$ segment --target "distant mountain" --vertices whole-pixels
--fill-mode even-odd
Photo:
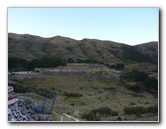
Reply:
[[[49,38],[44,38],[37,36],[26,34],[22,34],[24,35],[19,34],[9,33],[8,36],[8,56],[11,57],[16,57],[25,59],[29,60],[44,57],[59,57],[59,56],[67,59],[71,58],[75,60],[79,58],[80,59],[85,59],[89,58],[109,63],[126,62],[145,62],[157,64],[158,62],[158,42],[151,42],[133,46],[128,45],[111,41],[106,41],[94,39],[90,39],[76,40],[66,37],[57,36]]]

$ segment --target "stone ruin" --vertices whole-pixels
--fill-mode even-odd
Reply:
[[[38,106],[36,102],[30,98],[19,95],[18,94],[14,95],[12,92],[13,87],[9,86],[8,89],[8,121],[14,122],[15,121],[52,121],[52,119],[51,115],[45,114],[38,114],[34,109],[33,110],[34,106]]]
[[[102,71],[107,68],[108,68],[108,67],[102,64],[98,64],[82,63],[69,63],[65,66],[59,66],[55,68],[35,68],[35,71],[38,71],[42,73],[49,72],[72,72],[70,71],[77,72],[85,72],[91,70]]]

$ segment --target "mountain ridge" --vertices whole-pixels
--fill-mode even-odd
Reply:
[[[90,58],[93,59],[109,63],[128,62],[143,62],[158,63],[158,42],[156,41],[140,44],[133,46],[122,43],[111,41],[106,40],[90,39],[85,38],[81,40],[76,40],[69,37],[57,36],[56,36],[49,38],[45,38],[28,34],[24,34],[8,33],[8,53],[9,57],[14,57],[28,59],[28,60],[45,57],[46,56],[56,57],[60,56],[66,58],[66,59],[71,58],[75,60],[79,58],[84,59]]]

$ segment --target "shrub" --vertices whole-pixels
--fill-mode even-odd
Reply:
[[[118,70],[124,69],[124,64],[120,63],[118,63],[115,65],[115,69]]]
[[[73,106],[76,104],[72,103],[69,105]]]
[[[14,91],[18,93],[26,93],[28,89],[29,88],[24,87],[26,86],[18,85],[14,85],[16,86],[12,86],[14,87]]]
[[[124,110],[125,114],[132,114],[139,115],[147,113],[158,113],[158,107],[156,104],[155,106],[143,107],[139,106],[135,107],[125,107]]]
[[[125,66],[123,65],[125,64],[119,63],[115,64],[111,64],[113,65],[106,64],[104,64],[110,68],[113,68],[117,70],[121,70],[124,69]]]
[[[111,114],[109,115],[114,116],[118,116],[118,112],[116,111],[111,111]]]
[[[89,113],[86,113],[82,115],[82,118],[90,121],[96,121],[100,120],[100,117],[107,116],[118,116],[118,112],[112,110],[111,108],[107,107],[99,107],[101,108],[91,110]]]
[[[133,114],[138,115],[146,113],[146,108],[139,106],[137,107],[128,107],[124,108],[125,115],[126,114]]]
[[[139,93],[143,91],[144,90],[144,86],[140,83],[137,83],[133,85],[127,85],[127,88],[132,91]]]
[[[96,116],[96,114],[92,112],[87,113],[83,114],[81,118],[86,120],[89,121],[100,121],[102,119],[98,116]]]
[[[55,90],[55,88],[53,87],[51,87],[50,90]]]
[[[146,74],[146,73],[135,70],[130,71],[132,72],[128,72],[123,75],[124,78],[132,81],[138,82],[142,82],[146,79],[148,78],[148,74]]]
[[[155,106],[151,106],[147,108],[147,112],[150,113],[158,113],[158,106],[156,104]]]
[[[96,115],[97,113],[101,116],[109,116],[111,113],[111,109],[107,107],[103,107],[96,109],[92,110],[92,113],[93,111]]]
[[[135,103],[131,102],[130,105],[135,105]]]
[[[152,77],[153,78],[148,78],[144,80],[144,85],[147,90],[151,92],[153,90],[158,91],[158,80],[156,78]]]
[[[123,119],[120,117],[118,117],[117,120],[120,121]]]
[[[146,73],[135,70],[132,70],[134,71],[124,73],[122,76],[123,79],[127,81],[124,82],[135,82],[135,84],[129,85],[127,84],[129,83],[126,83],[126,87],[130,90],[134,91],[135,92],[140,92],[145,91],[149,93],[153,93],[157,94],[158,92],[158,81],[157,79],[153,77],[149,77],[147,73],[146,75]]]
[[[78,98],[84,96],[82,94],[78,93],[73,93],[75,92],[69,93],[65,92],[64,95],[68,98]]]

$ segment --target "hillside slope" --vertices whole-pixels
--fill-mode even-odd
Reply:
[[[85,59],[89,58],[109,63],[128,62],[147,62],[157,64],[158,60],[158,42],[151,42],[139,45],[133,46],[128,45],[111,41],[105,41],[93,39],[90,39],[76,40],[66,37],[57,36],[49,38],[44,38],[27,34],[22,35],[20,34],[9,33],[8,36],[8,56],[11,57],[16,57],[30,60],[33,59],[44,57],[62,57],[66,59],[71,58],[75,60],[79,58],[80,59]]]

